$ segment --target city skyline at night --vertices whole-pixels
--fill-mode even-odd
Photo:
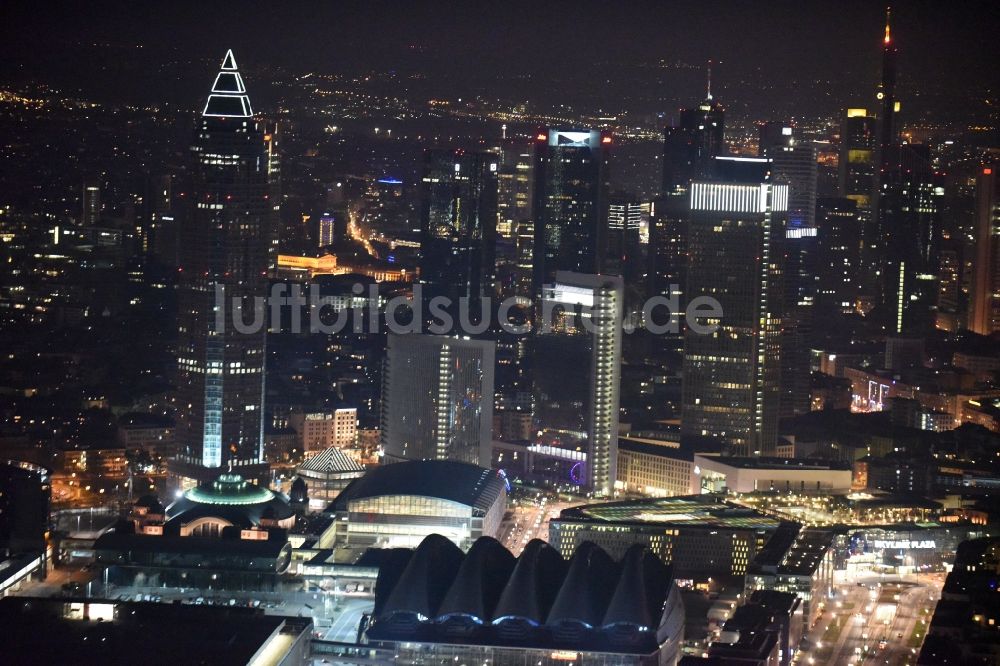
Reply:
[[[418,664],[680,666],[807,664],[908,666],[1000,663],[1000,245],[997,14],[990,4],[836,2],[511,2],[487,3],[93,4],[58,12],[18,3],[6,8],[0,38],[0,308],[0,623],[9,630],[5,664]]]

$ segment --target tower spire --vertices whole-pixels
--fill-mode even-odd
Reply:
[[[237,66],[233,52],[230,48],[226,53],[214,82],[203,112],[203,116],[248,118],[252,116],[253,112],[244,83]]]
[[[884,43],[888,45],[891,41],[890,22],[891,24],[891,6],[887,6],[886,11],[886,18],[884,39]]]
[[[710,101],[713,99],[711,91],[711,83],[712,61],[709,59],[707,63],[707,92],[706,99]]]

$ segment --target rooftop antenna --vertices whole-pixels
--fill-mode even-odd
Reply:
[[[711,73],[712,61],[708,59],[707,68],[707,94],[706,99],[710,101],[713,99],[711,91]]]

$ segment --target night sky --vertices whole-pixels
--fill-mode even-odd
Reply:
[[[35,80],[100,96],[134,95],[154,100],[158,90],[172,90],[168,81],[157,81],[156,63],[174,60],[217,60],[228,46],[235,49],[253,81],[253,70],[275,65],[295,74],[313,70],[338,73],[393,70],[403,75],[423,74],[420,94],[450,96],[473,95],[612,108],[624,106],[641,113],[669,108],[675,101],[702,97],[705,60],[715,59],[715,96],[745,105],[748,114],[768,115],[774,110],[822,114],[868,99],[877,77],[885,4],[877,2],[717,2],[703,2],[543,3],[364,2],[284,3],[97,2],[42,13],[37,2],[6,6],[2,31],[5,66],[0,78],[9,85]],[[996,103],[999,15],[995,3],[977,1],[949,3],[906,1],[894,9],[894,32],[900,50],[903,97],[922,94],[921,109],[947,114],[949,107],[981,104],[986,97]],[[815,89],[803,95],[803,82],[811,82]],[[93,44],[110,44],[94,56]],[[669,70],[654,66],[661,60],[671,64]],[[103,60],[112,55],[116,65],[109,68]],[[178,101],[189,92],[178,87]]]

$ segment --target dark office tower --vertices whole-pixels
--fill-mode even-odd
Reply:
[[[640,255],[640,231],[644,221],[648,224],[650,207],[650,202],[642,202],[628,196],[615,196],[610,199],[608,215],[608,255],[605,265],[606,272],[622,276],[628,286],[637,284],[644,272]]]
[[[663,194],[667,195],[686,190],[693,179],[707,176],[714,157],[726,154],[724,127],[724,109],[720,104],[714,101],[709,90],[705,100],[696,107],[681,110],[676,121],[665,129],[663,165]]]
[[[942,237],[942,243],[939,261],[938,286],[938,292],[936,308],[935,327],[939,330],[955,333],[960,329],[962,298],[961,288],[962,278],[962,242],[950,236]]]
[[[982,335],[990,335],[1000,329],[1000,199],[998,195],[998,172],[995,166],[981,168],[976,181],[976,224],[974,232],[974,261],[972,267],[968,329]]]
[[[602,273],[607,252],[608,148],[611,142],[610,136],[594,130],[550,129],[536,136],[534,203],[535,222],[534,263],[534,292],[539,294],[543,284],[551,282],[557,270],[595,274]]]
[[[179,260],[178,256],[179,242],[177,218],[173,198],[174,177],[168,173],[150,179],[148,191],[146,224],[141,235],[142,251],[155,261],[166,267],[177,267]]]
[[[881,262],[881,303],[882,317],[888,330],[895,332],[924,333],[934,322],[933,310],[937,299],[941,228],[938,209],[943,190],[939,177],[932,169],[929,147],[922,145],[905,144],[889,147],[885,171],[881,173],[876,246]]]
[[[683,194],[674,194],[661,197],[652,202],[649,227],[649,243],[647,249],[647,293],[648,297],[659,296],[669,298],[673,296],[680,297],[685,287],[687,270],[687,231],[689,208],[689,198]]]
[[[51,483],[49,470],[29,462],[9,460],[0,460],[0,559],[9,554],[29,554],[45,556],[46,548],[46,534],[49,530],[50,516]]]
[[[489,466],[494,396],[495,342],[422,334],[389,335],[383,376],[381,416],[381,441],[387,463],[410,459],[448,459]]]
[[[866,275],[874,276],[877,260],[874,249],[876,235],[874,222],[873,199],[877,186],[877,119],[864,108],[848,108],[842,120],[839,159],[839,196],[855,201],[857,206],[857,216],[860,223],[860,233],[857,241]],[[875,289],[874,280],[859,281],[859,287],[863,287],[869,292]]]
[[[616,477],[619,395],[620,390],[623,283],[620,277],[557,272],[554,281],[542,288],[543,324],[532,340],[534,390],[533,395],[536,442],[532,449],[535,462],[534,473],[560,484],[573,483],[598,494],[611,495]]]
[[[181,259],[178,290],[179,334],[177,346],[178,372],[179,457],[172,462],[172,475],[180,480],[206,478],[225,465],[251,466],[263,462],[262,422],[263,414],[264,353],[266,321],[254,323],[253,298],[266,296],[269,253],[276,224],[269,173],[272,169],[261,124],[255,120],[248,95],[231,51],[226,54],[199,121],[192,151],[194,160],[190,207],[182,226]],[[225,309],[216,310],[217,293],[224,289]],[[233,298],[244,301],[243,313],[233,312]],[[240,316],[247,332],[238,331],[233,321]]]
[[[859,292],[859,277],[861,273],[861,248],[858,241],[862,227],[857,200],[849,198],[821,198],[817,200],[816,228],[816,308],[818,317],[834,313],[850,313],[855,311]]]
[[[469,298],[475,312],[479,312],[479,303],[483,296],[492,296],[495,274],[495,256],[497,213],[497,183],[498,161],[496,155],[458,150],[429,150],[425,154],[422,194],[420,276],[425,303],[438,296],[447,297],[456,309],[460,298]]]
[[[855,200],[863,220],[866,213],[870,216],[872,205],[872,196],[875,190],[877,141],[876,136],[876,117],[863,108],[848,108],[842,119],[839,158],[839,196]]]
[[[890,33],[890,10],[887,10],[885,30],[883,42],[882,65],[882,79],[876,95],[880,105],[878,124],[879,137],[880,167],[883,174],[890,169],[892,164],[890,148],[899,143],[898,135],[899,131],[896,120],[895,115],[899,109],[899,105],[896,99],[896,63],[898,51]]]
[[[101,182],[94,180],[90,180],[83,183],[82,194],[81,225],[87,227],[99,226],[102,212],[101,189]]]
[[[519,139],[506,139],[501,146],[498,182],[498,235],[512,251],[509,270],[511,283],[505,293],[531,298],[532,263],[534,236],[533,190],[534,184],[535,141]]]
[[[770,160],[758,158],[716,158],[714,179],[693,181],[690,192],[689,257],[686,293],[689,299],[704,295],[717,300],[723,314],[713,319],[690,312],[684,339],[681,434],[709,437],[721,440],[734,455],[768,455],[775,452],[780,393],[780,310],[782,306],[780,248],[784,233],[788,202],[788,185],[771,182]],[[695,331],[694,326],[719,325],[713,333]]]

